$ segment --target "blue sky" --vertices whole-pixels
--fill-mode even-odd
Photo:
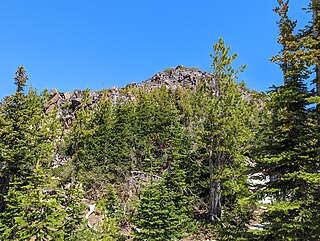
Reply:
[[[121,87],[129,83],[142,81],[167,68],[181,65],[209,70],[211,62],[209,55],[212,51],[212,47],[219,37],[223,37],[227,45],[232,45],[231,52],[236,52],[240,55],[234,66],[248,64],[246,71],[240,76],[240,80],[245,80],[249,88],[264,91],[271,85],[281,83],[281,73],[278,66],[268,61],[271,56],[277,53],[279,47],[276,42],[278,32],[276,24],[277,16],[272,10],[276,5],[276,0],[233,0],[227,1],[215,0],[61,0],[2,0],[0,6],[0,99],[15,92],[13,81],[14,73],[19,65],[24,65],[29,75],[29,83],[39,90],[56,88],[60,91],[89,88],[95,90],[117,86]],[[306,6],[309,1],[291,0],[290,14],[295,18],[307,19],[307,14],[300,9]]]

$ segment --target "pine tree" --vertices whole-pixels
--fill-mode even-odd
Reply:
[[[107,191],[106,194],[101,197],[98,203],[97,207],[102,210],[105,214],[105,216],[119,220],[121,219],[120,216],[121,216],[120,203],[119,197],[117,195],[114,188],[111,184],[108,184],[106,190]]]
[[[90,95],[89,90],[86,90],[81,104],[76,111],[76,118],[73,122],[69,133],[66,137],[66,141],[62,150],[62,154],[67,156],[72,160],[67,166],[61,167],[57,174],[63,174],[65,182],[68,182],[72,179],[75,183],[80,182],[83,184],[86,192],[90,193],[103,190],[105,185],[120,176],[114,170],[116,164],[111,163],[114,159],[119,160],[122,159],[113,158],[113,154],[120,155],[120,150],[113,152],[113,149],[117,146],[113,141],[113,136],[119,134],[114,126],[116,120],[116,116],[115,112],[118,107],[113,105],[106,92],[102,93],[104,97],[99,102],[93,109],[90,106]],[[74,170],[78,170],[76,175],[72,174]]]
[[[227,206],[231,207],[237,204],[237,200],[246,195],[248,191],[245,178],[238,178],[244,175],[246,168],[244,153],[247,141],[250,140],[251,133],[249,127],[249,121],[252,114],[251,108],[248,103],[243,97],[240,86],[235,81],[238,73],[242,71],[243,67],[238,70],[233,69],[231,65],[232,61],[236,58],[236,55],[228,56],[230,48],[225,47],[223,40],[219,38],[219,42],[214,46],[214,50],[212,66],[212,72],[213,78],[202,82],[197,90],[194,101],[196,110],[196,116],[198,120],[198,133],[200,133],[201,141],[209,166],[209,209],[208,216],[209,220],[222,220],[223,217],[222,212],[228,210]],[[239,190],[239,192],[232,192],[231,190]]]

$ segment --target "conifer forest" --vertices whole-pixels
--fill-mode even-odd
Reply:
[[[205,240],[320,241],[320,0],[310,0],[307,11],[311,12],[311,19],[305,27],[297,30],[297,22],[288,16],[289,0],[279,0],[274,10],[278,17],[278,42],[282,49],[269,60],[280,67],[283,78],[281,86],[271,86],[267,93],[248,89],[244,82],[238,82],[238,76],[247,66],[234,67],[233,61],[238,57],[221,37],[214,45],[210,56],[212,61],[210,72],[182,66],[166,69],[146,81],[94,92],[89,89],[63,93],[55,89],[39,91],[28,85],[27,69],[20,65],[14,75],[15,92],[0,101],[0,241],[18,240],[117,241],[133,240],[164,241],[177,240],[188,241]]]

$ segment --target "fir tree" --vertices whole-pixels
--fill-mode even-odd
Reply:
[[[62,193],[57,193],[57,189],[54,183],[50,181],[50,177],[46,176],[41,168],[36,168],[32,176],[27,177],[29,184],[25,185],[19,181],[12,183],[8,192],[5,198],[7,207],[4,212],[0,214],[0,238],[3,240],[64,240],[64,227],[66,215],[66,211],[62,205]]]
[[[187,206],[188,208],[187,199],[184,193],[185,184],[183,180],[183,174],[172,171],[170,174],[166,175],[164,179],[147,187],[142,193],[138,208],[138,214],[136,218],[137,230],[135,233],[136,240],[157,240],[161,241],[170,240],[176,240],[182,238],[187,232],[190,226]]]
[[[49,162],[54,149],[54,142],[50,141],[54,138],[58,125],[56,120],[50,116],[45,115],[43,107],[47,97],[46,91],[40,97],[32,87],[26,95],[24,92],[24,87],[27,79],[24,68],[20,67],[16,74],[15,81],[17,88],[17,92],[12,96],[5,98],[1,109],[4,120],[1,127],[1,144],[0,148],[2,149],[0,158],[3,165],[3,172],[10,176],[11,180],[15,176],[21,178],[25,177],[32,173],[38,159],[46,160]]]
[[[310,193],[315,193],[315,186],[311,187],[307,179],[303,177],[308,173],[314,172],[316,167],[314,151],[312,149],[314,138],[309,125],[308,114],[306,109],[308,93],[305,86],[299,81],[291,81],[271,92],[269,105],[272,115],[271,127],[265,137],[268,140],[262,161],[262,165],[268,172],[270,179],[266,186],[265,195],[270,196],[273,201],[265,214],[264,221],[269,224],[265,226],[268,239],[308,240],[312,240],[310,235],[315,227],[303,224],[302,220],[307,222],[305,212],[309,209],[310,214],[316,215],[318,203],[314,202],[315,206],[311,207],[311,202],[316,201]]]
[[[282,68],[285,81],[283,85],[279,87],[274,87],[270,94],[270,99],[268,106],[271,117],[269,125],[265,127],[265,145],[261,153],[261,164],[268,172],[270,180],[261,192],[265,195],[270,196],[273,201],[272,205],[268,205],[263,219],[266,224],[264,230],[260,232],[259,240],[263,239],[268,240],[272,239],[279,240],[317,240],[319,237],[319,226],[314,220],[319,219],[319,195],[317,194],[319,175],[319,160],[317,154],[317,139],[314,127],[316,124],[312,115],[312,110],[308,106],[307,99],[310,95],[304,82],[309,76],[309,72],[305,63],[305,59],[298,55],[301,47],[297,43],[297,37],[294,33],[295,24],[287,16],[289,1],[278,1],[279,5],[275,10],[280,16],[279,26],[280,30],[279,42],[283,47],[282,52],[273,59],[277,61]]]
[[[44,105],[48,97],[45,90],[40,96],[35,89],[30,88],[26,95],[24,87],[27,86],[26,82],[28,78],[22,65],[16,73],[15,82],[17,86],[17,90],[15,94],[5,98],[0,109],[2,120],[0,124],[0,151],[1,175],[3,180],[4,191],[8,190],[9,182],[17,179],[23,182],[28,183],[27,177],[32,175],[38,161],[45,167],[51,163],[56,143],[54,141],[59,128],[59,124],[54,114],[46,115],[44,111]]]

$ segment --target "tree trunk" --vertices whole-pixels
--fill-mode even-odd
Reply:
[[[211,139],[209,154],[209,163],[210,185],[209,207],[208,219],[212,220],[221,219],[222,215],[221,198],[221,184],[220,179],[213,178],[214,173],[219,173],[221,166],[221,150],[220,152],[219,148],[221,145],[221,141],[219,138],[217,142],[217,146],[215,162],[213,162],[213,139]]]

